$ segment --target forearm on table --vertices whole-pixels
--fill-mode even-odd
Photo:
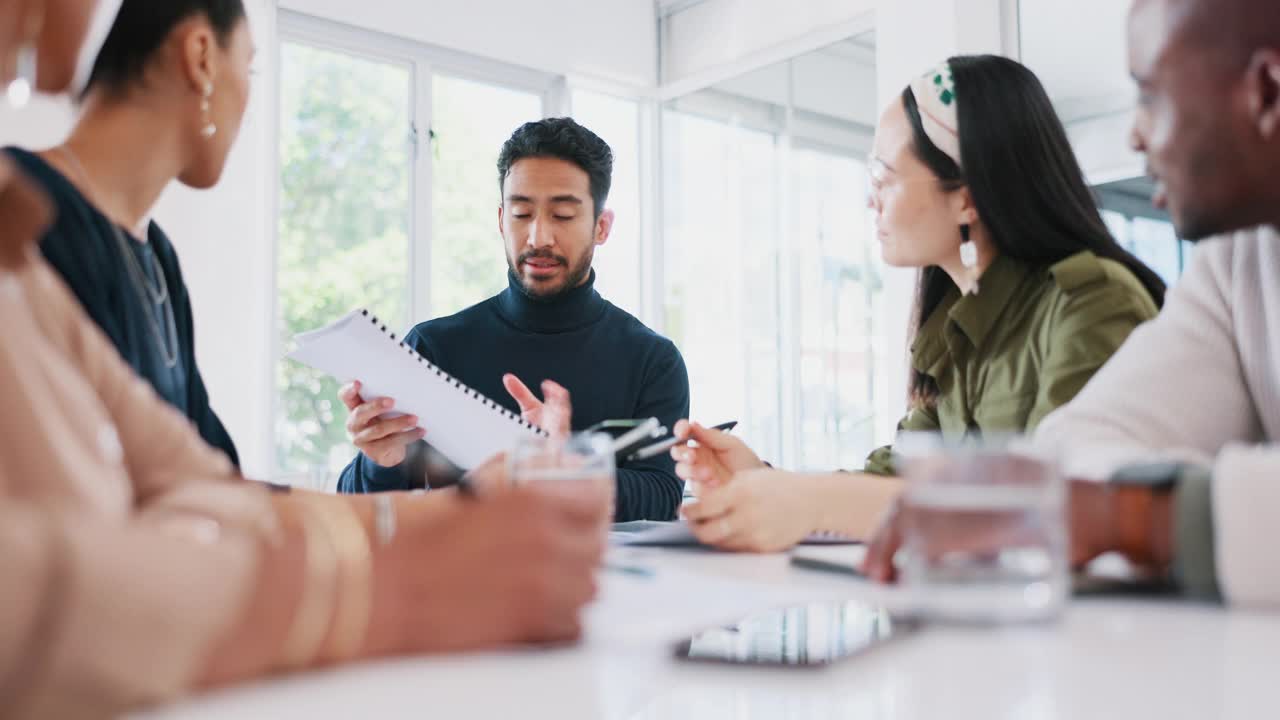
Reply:
[[[395,570],[387,566],[388,559],[379,546],[376,529],[376,496],[341,496],[302,491],[274,495],[272,502],[280,522],[278,537],[261,541],[256,581],[236,624],[210,658],[199,684],[206,688],[273,673],[327,664],[336,661],[388,655],[403,649],[394,619],[400,617],[396,609]],[[367,538],[371,553],[368,579],[372,596],[368,628],[354,656],[334,659],[326,649],[333,645],[335,628],[332,617],[327,618],[328,627],[314,657],[302,665],[290,666],[286,646],[308,589],[310,543],[318,542],[314,529],[308,530],[305,515],[316,502],[350,510]],[[421,522],[453,499],[453,493],[441,492],[410,499],[404,493],[385,496],[397,505],[396,515],[404,514],[403,503],[414,502],[415,522]],[[348,581],[340,567],[335,587]]]
[[[875,531],[883,516],[900,494],[903,484],[901,478],[864,473],[841,473],[799,473],[795,478],[798,492],[802,493],[811,509],[814,520],[813,530],[834,532],[856,540],[867,540]]]

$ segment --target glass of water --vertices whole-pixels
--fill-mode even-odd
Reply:
[[[604,492],[612,509],[616,495],[616,473],[612,437],[602,433],[581,433],[571,436],[566,440],[539,436],[523,439],[510,454],[508,464],[508,476],[513,484],[556,482],[563,483],[571,489],[574,483],[590,483]]]
[[[1032,454],[1026,441],[1018,437],[977,438],[949,441],[935,435],[906,437],[897,447],[907,483],[902,500],[904,565],[901,572],[903,586],[909,589],[914,606],[927,617],[965,622],[990,623],[1051,620],[1063,611],[1070,588],[1068,551],[1066,485],[1054,460]]]

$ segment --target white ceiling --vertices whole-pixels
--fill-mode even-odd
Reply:
[[[718,84],[713,88],[717,91],[782,107],[791,101],[795,108],[867,128],[874,127],[877,113],[874,33],[867,33],[820,49],[785,62],[774,64]]]
[[[1126,28],[1128,3],[1121,0],[1072,0],[1066,3],[1055,0],[1020,0],[1020,12],[1022,61],[1041,78],[1065,120],[1070,121],[1132,107],[1136,93],[1127,71]]]

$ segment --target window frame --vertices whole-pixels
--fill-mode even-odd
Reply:
[[[410,77],[410,113],[405,128],[414,149],[410,174],[409,254],[409,318],[431,318],[434,153],[430,151],[434,78],[441,75],[534,94],[540,98],[543,118],[566,111],[569,93],[562,76],[452,50],[295,11],[280,9],[276,16],[273,77],[274,88],[282,84],[282,57],[286,44],[297,44],[407,69]],[[271,334],[267,361],[270,393],[267,427],[270,433],[272,474],[289,472],[278,464],[276,424],[280,414],[280,391],[275,366],[286,351],[278,323],[280,307],[279,262],[280,177],[283,170],[280,152],[283,97],[276,91],[270,114],[271,173],[268,234],[271,244],[270,290]]]
[[[706,89],[695,94],[669,100],[661,105],[661,113],[671,112],[769,135],[773,138],[779,208],[774,240],[778,263],[779,328],[775,332],[778,355],[776,398],[779,421],[779,434],[775,441],[780,453],[776,462],[783,466],[796,467],[803,461],[802,386],[799,374],[802,352],[801,324],[800,269],[786,244],[794,153],[802,150],[866,162],[874,130],[856,123],[848,123],[843,126],[814,114]],[[660,247],[656,254],[659,260],[656,271],[651,271],[657,297],[664,297],[666,290],[666,279],[662,274],[664,250]],[[665,217],[658,216],[657,221],[663,229],[654,240],[665,247]],[[656,311],[658,318],[665,317],[660,302]],[[660,165],[657,173],[662,176],[668,169]]]

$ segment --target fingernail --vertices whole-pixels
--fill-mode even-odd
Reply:
[[[379,402],[382,407],[388,408],[392,407],[394,401],[390,398],[384,398]]]

